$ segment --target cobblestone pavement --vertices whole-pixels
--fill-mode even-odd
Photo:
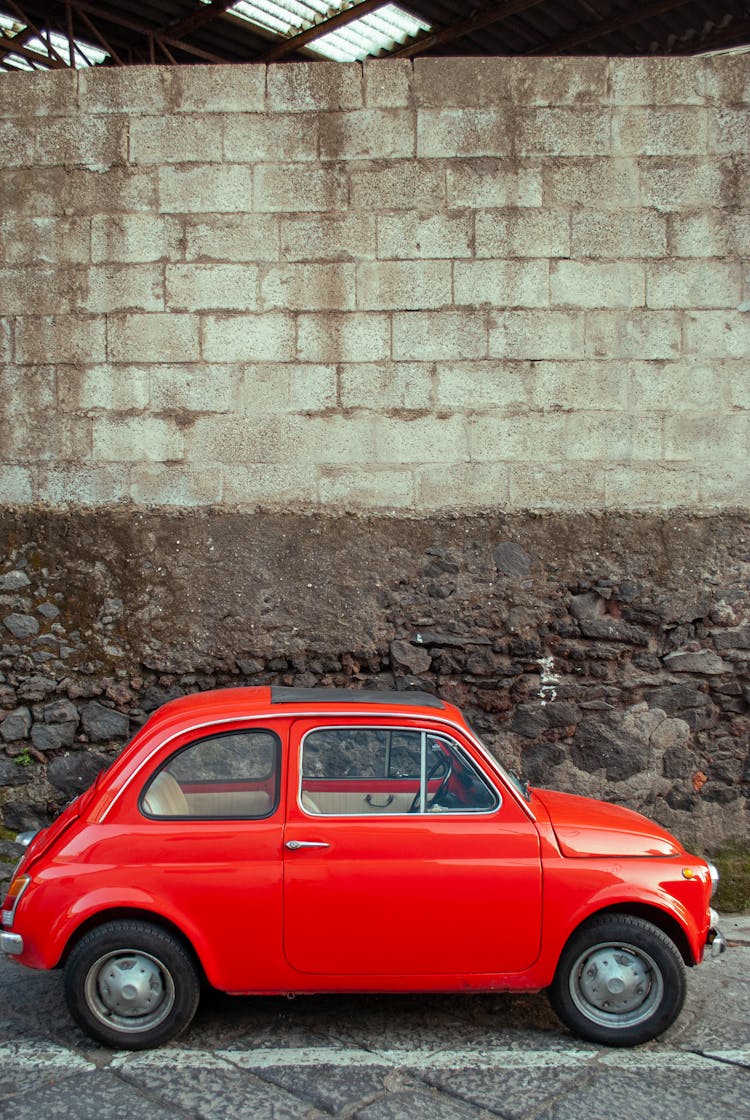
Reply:
[[[294,1000],[209,996],[189,1031],[170,1047],[142,1053],[110,1052],[93,1044],[72,1025],[63,1005],[59,973],[33,973],[0,957],[0,1113],[4,1120],[32,1120],[51,1115],[57,1120],[187,1120],[314,1120],[332,1116],[357,1120],[470,1120],[500,1116],[512,1120],[624,1120],[658,1115],[659,1120],[747,1120],[750,1116],[750,914],[721,922],[731,946],[725,955],[690,972],[688,1001],[679,1022],[659,1041],[634,1050],[611,1050],[581,1042],[561,1028],[543,996],[320,996]]]

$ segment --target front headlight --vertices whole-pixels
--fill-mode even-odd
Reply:
[[[708,867],[712,885],[711,896],[713,898],[718,890],[719,880],[719,874],[718,870],[714,864],[709,862]]]

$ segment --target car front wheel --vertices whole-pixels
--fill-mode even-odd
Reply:
[[[686,989],[685,968],[678,949],[665,933],[647,920],[624,914],[607,914],[588,922],[573,934],[561,956],[549,994],[551,1004],[559,1017],[573,1032],[588,1040],[613,1046],[629,1046],[643,1043],[660,1035],[675,1021],[683,1005]]]
[[[65,994],[68,1007],[73,1017],[87,1034],[105,1045],[118,1048],[139,1049],[160,1045],[176,1037],[188,1026],[196,1011],[200,992],[199,976],[191,956],[179,940],[167,931],[144,922],[124,920],[107,923],[88,932],[73,949],[65,967]]]

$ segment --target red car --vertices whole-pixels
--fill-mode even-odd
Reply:
[[[429,694],[255,687],[201,693],[168,703],[154,714],[107,771],[50,826],[32,837],[3,903],[1,948],[33,969],[64,968],[66,998],[73,1017],[92,1037],[112,1047],[141,1048],[160,1044],[183,1032],[196,1011],[202,981],[228,993],[548,991],[562,1021],[584,1038],[612,1045],[639,1044],[663,1032],[678,1017],[685,995],[685,969],[726,946],[709,905],[718,875],[662,828],[630,810],[572,795],[528,787],[491,757],[456,708]]]

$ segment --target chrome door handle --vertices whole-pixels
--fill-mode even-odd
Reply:
[[[300,840],[288,840],[285,845],[286,848],[292,850],[296,850],[304,848],[326,848],[330,846],[327,842],[306,841]]]

